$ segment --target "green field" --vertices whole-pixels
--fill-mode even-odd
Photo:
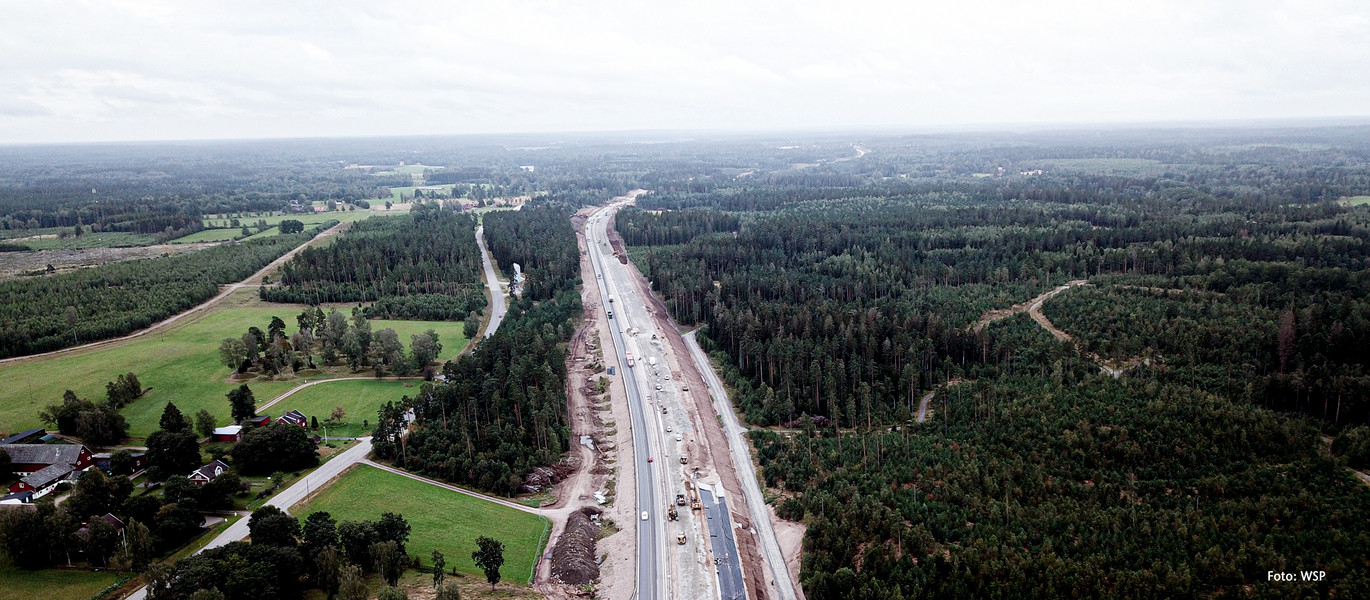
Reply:
[[[225,395],[239,384],[227,380],[232,370],[219,363],[218,348],[221,339],[240,336],[252,325],[265,329],[272,316],[279,316],[293,329],[296,315],[304,308],[300,305],[262,306],[251,292],[240,292],[224,300],[224,308],[213,310],[192,322],[111,347],[75,355],[59,355],[51,358],[0,366],[0,427],[12,432],[42,425],[37,414],[46,405],[58,403],[67,388],[95,401],[105,396],[105,384],[119,374],[132,371],[150,391],[146,395],[123,409],[133,437],[143,437],[155,431],[165,403],[172,402],[187,416],[203,408],[219,416],[221,425],[229,422],[229,407]],[[443,346],[442,359],[452,358],[466,346],[460,322],[389,321],[377,320],[372,321],[373,332],[392,327],[407,346],[409,336],[433,327],[438,333]],[[249,381],[259,403],[267,402],[306,380],[298,378],[286,381]],[[338,373],[321,373],[309,379],[326,379],[348,374],[345,369]],[[235,301],[249,305],[232,305]]]
[[[109,587],[125,580],[125,575],[109,571],[96,572],[73,569],[47,569],[32,571],[13,568],[5,558],[5,564],[0,565],[0,600],[29,600],[37,598],[52,600],[87,600]]]
[[[1348,206],[1363,206],[1370,205],[1370,196],[1354,196],[1350,197],[1346,197],[1338,200],[1338,203]]]
[[[481,575],[469,556],[476,547],[475,539],[482,535],[497,539],[505,544],[504,563],[500,573],[504,579],[526,583],[532,579],[533,570],[550,530],[550,521],[546,518],[457,493],[368,466],[362,465],[347,473],[311,500],[293,508],[290,512],[303,520],[310,512],[327,511],[338,521],[377,520],[383,512],[395,512],[403,515],[412,528],[406,551],[421,557],[426,563],[434,548],[443,552],[449,566],[462,573]]]
[[[185,236],[176,239],[169,242],[178,244],[183,243],[214,242],[231,240],[241,236],[241,228],[229,228],[227,229],[207,229]]]
[[[418,392],[421,382],[406,381],[342,380],[312,386],[296,393],[267,411],[275,416],[293,409],[311,417],[317,417],[321,425],[326,426],[328,437],[358,437],[366,435],[373,429],[380,406],[389,401],[399,402],[406,395],[413,396]],[[324,422],[336,406],[343,406],[346,416],[341,424],[328,425]],[[369,422],[369,426],[364,426],[364,420]]]

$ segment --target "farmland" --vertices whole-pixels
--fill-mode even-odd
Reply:
[[[126,575],[109,571],[97,572],[75,569],[47,569],[31,571],[14,568],[6,559],[0,566],[0,598],[43,598],[53,600],[87,600],[108,587],[124,580]],[[41,593],[29,593],[14,595],[22,590],[34,591],[41,590]]]
[[[42,425],[37,416],[42,407],[59,402],[65,389],[73,389],[80,396],[98,400],[104,396],[104,385],[119,373],[135,372],[149,392],[123,410],[132,436],[143,437],[154,431],[165,403],[174,402],[186,415],[205,408],[227,423],[230,409],[224,395],[239,384],[229,379],[231,370],[219,362],[218,345],[223,338],[240,336],[251,326],[263,327],[276,315],[294,326],[294,316],[304,308],[299,305],[268,305],[257,300],[252,292],[245,289],[225,299],[222,306],[190,322],[145,337],[83,353],[66,354],[0,366],[0,396],[9,400],[0,406],[0,421],[6,429],[15,431]],[[392,327],[406,343],[411,335],[432,328],[440,334],[443,347],[440,359],[453,358],[465,345],[461,323],[373,320],[373,331]],[[294,378],[282,381],[248,381],[259,403],[266,402],[307,379]],[[309,379],[327,379],[347,373],[345,368],[338,372],[323,372]]]
[[[395,512],[403,515],[413,529],[407,547],[410,554],[428,557],[434,548],[443,551],[448,567],[469,575],[479,575],[480,571],[470,559],[476,538],[483,535],[499,540],[505,544],[505,562],[500,572],[505,579],[527,583],[532,577],[534,564],[541,551],[551,524],[546,518],[471,497],[368,466],[360,466],[346,473],[325,490],[290,511],[302,519],[311,512],[326,511],[339,521],[377,520],[383,512]]]

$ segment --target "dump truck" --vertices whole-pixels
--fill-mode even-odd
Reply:
[[[676,505],[681,506],[685,506],[687,503],[685,497],[683,493],[676,495]]]
[[[684,545],[686,541],[686,537],[684,533],[677,533],[676,543],[679,545]]]

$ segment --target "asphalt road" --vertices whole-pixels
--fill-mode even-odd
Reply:
[[[371,451],[371,436],[360,438],[354,446],[329,460],[297,482],[284,490],[275,494],[266,504],[288,512],[290,507],[298,503],[315,490],[320,488],[347,468],[364,460]],[[231,525],[195,554],[214,548],[245,539],[249,532],[248,527],[249,519],[243,518]],[[129,596],[127,600],[145,600],[148,591],[144,586]]]
[[[629,326],[621,311],[615,311],[615,317],[608,321],[629,402],[635,458],[637,513],[646,512],[649,520],[638,522],[637,587],[636,600],[654,600],[667,598],[665,581],[668,570],[663,549],[665,537],[663,524],[665,501],[659,496],[655,470],[648,458],[659,455],[650,444],[645,416],[648,405],[642,398],[636,371],[642,366],[627,367],[626,355],[630,350],[623,333]],[[605,261],[618,261],[608,252],[605,230],[606,217],[617,208],[612,206],[598,211],[586,223],[586,237],[592,263],[602,297],[614,299],[620,295]],[[604,311],[614,310],[614,303],[606,303]]]
[[[475,229],[476,239],[481,252],[485,279],[491,299],[490,312],[490,320],[484,332],[483,337],[490,337],[497,330],[503,319],[506,311],[506,300],[484,240],[483,233],[483,224]]]
[[[746,597],[743,577],[737,550],[733,527],[724,496],[712,494],[707,487],[700,487],[700,494],[715,558],[721,599],[726,600],[742,599]]]

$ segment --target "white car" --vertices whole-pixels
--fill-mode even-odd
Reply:
[[[645,521],[648,520],[649,516],[647,511],[642,511],[641,514],[641,520]]]
[[[665,427],[665,431],[668,432],[672,432],[672,427],[668,425]]]
[[[662,390],[662,386],[660,384],[656,384],[655,387],[655,389],[659,391]]]

